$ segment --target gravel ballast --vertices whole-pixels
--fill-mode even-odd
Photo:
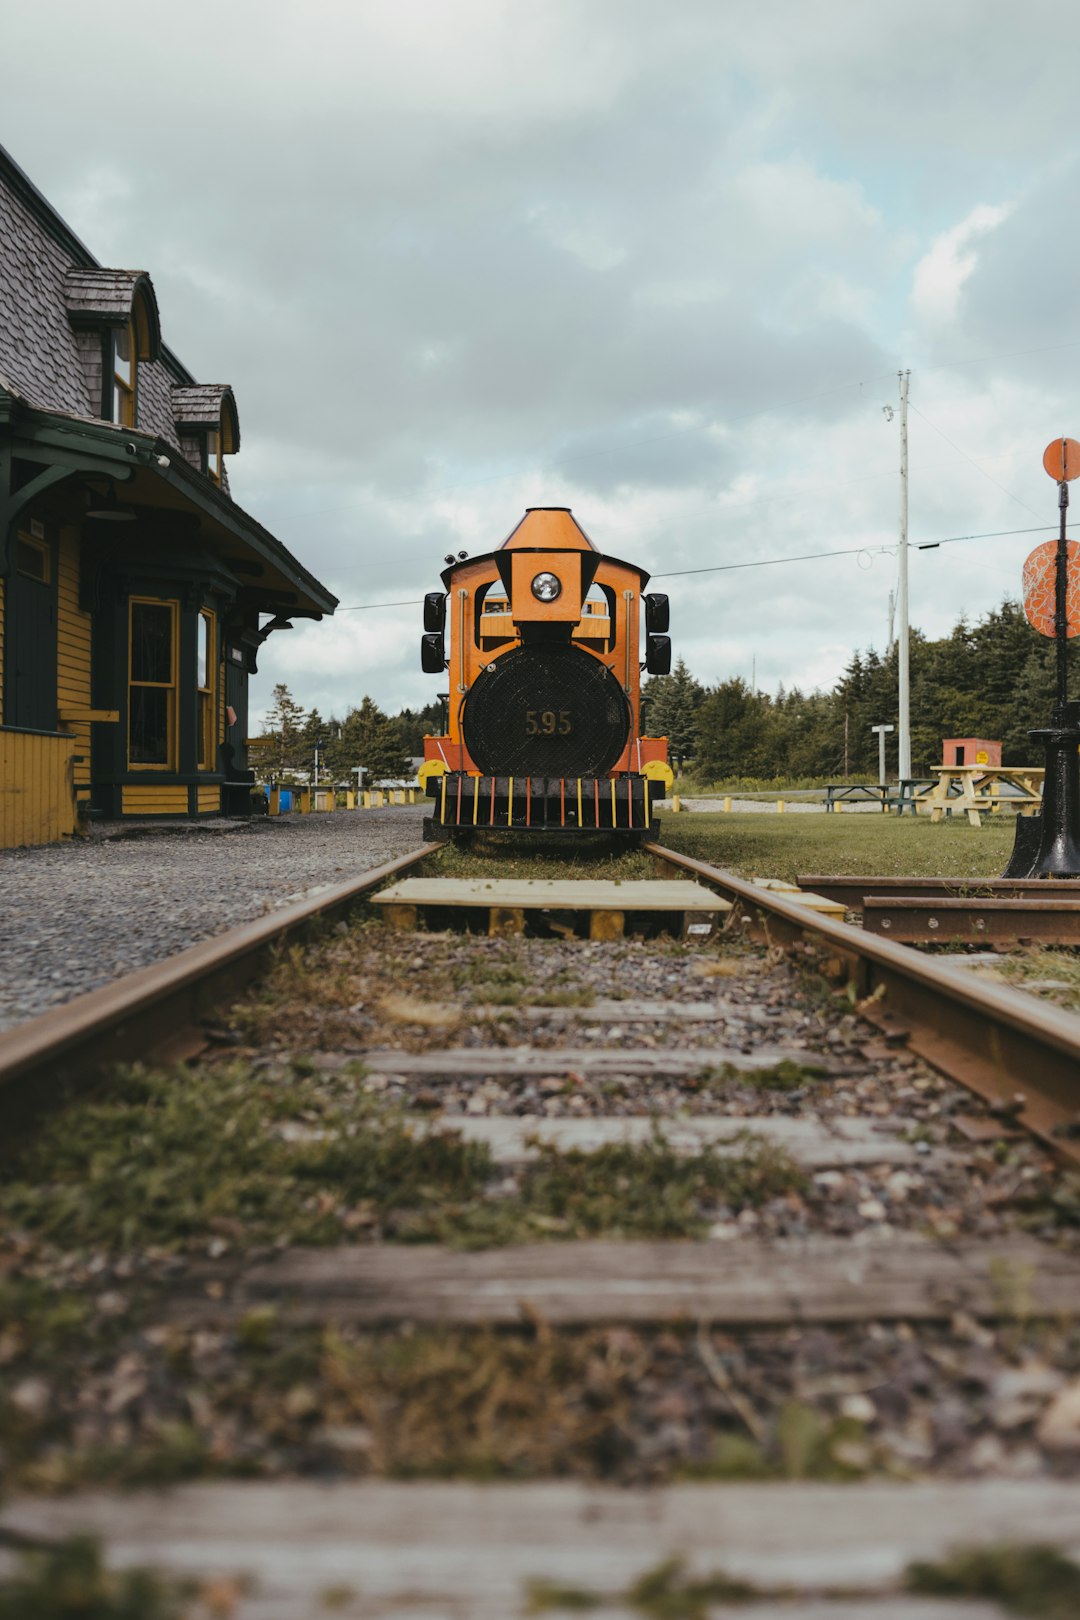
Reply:
[[[59,845],[0,851],[0,915],[0,1030],[132,971],[169,956],[197,942],[293,902],[315,888],[343,881],[420,844],[423,807],[415,806],[245,821],[115,825],[86,839]]]

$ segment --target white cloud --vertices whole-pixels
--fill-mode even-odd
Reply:
[[[962,290],[978,264],[978,242],[1001,225],[1012,211],[1012,204],[990,205],[979,204],[962,221],[937,236],[915,268],[912,295],[912,306],[917,319],[941,326],[954,319],[958,312]]]

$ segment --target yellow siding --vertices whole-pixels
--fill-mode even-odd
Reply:
[[[83,758],[74,766],[76,793],[88,794],[90,781],[90,723],[85,713],[90,708],[91,616],[79,608],[79,550],[76,530],[67,529],[60,532],[57,589],[58,675],[57,696],[61,727],[75,732],[74,753]]]
[[[206,787],[200,786],[197,791],[198,795],[198,811],[202,814],[210,812],[216,813],[220,810],[221,798],[221,791],[218,786]]]
[[[52,842],[73,834],[77,825],[72,759],[76,749],[71,738],[0,730],[0,847],[7,848]]]
[[[125,785],[122,789],[122,814],[142,816],[149,815],[186,815],[188,808],[188,787],[181,785],[140,785],[134,786]]]

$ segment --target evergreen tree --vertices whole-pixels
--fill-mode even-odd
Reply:
[[[283,682],[274,687],[265,733],[253,741],[249,751],[252,764],[256,769],[275,774],[303,768],[305,762],[304,711]]]
[[[704,698],[704,689],[691,675],[684,661],[681,657],[670,675],[654,677],[647,682],[642,694],[642,725],[644,734],[668,737],[669,757],[680,765],[696,753],[698,738],[698,711]]]
[[[335,771],[343,775],[358,766],[363,767],[365,785],[387,780],[409,779],[412,773],[411,759],[402,745],[398,726],[366,695],[359,706],[349,711],[340,727],[340,737],[335,741],[333,755]]]

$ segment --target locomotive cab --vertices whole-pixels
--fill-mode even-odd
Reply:
[[[640,736],[640,623],[642,590],[649,577],[643,570],[600,553],[566,508],[532,508],[498,550],[480,557],[451,559],[442,577],[446,596],[433,593],[425,600],[424,670],[449,669],[450,699],[446,734],[426,738],[422,777],[437,806],[428,831],[442,837],[478,829],[604,831],[642,835],[652,827],[650,803],[670,785],[666,740]],[[647,667],[658,674],[671,649],[666,635],[649,634]],[[645,598],[647,622],[666,612],[666,598]]]

